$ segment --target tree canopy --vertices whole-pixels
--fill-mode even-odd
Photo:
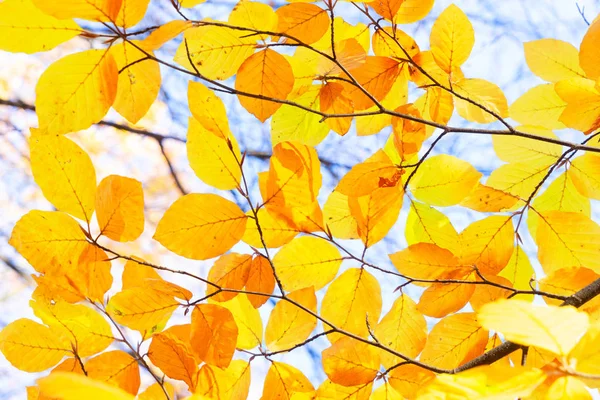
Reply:
[[[35,112],[38,122],[28,127],[28,167],[38,190],[53,208],[31,206],[15,224],[8,242],[34,270],[30,305],[34,318],[17,318],[0,331],[0,351],[16,369],[42,375],[27,391],[28,399],[252,399],[251,385],[260,385],[263,400],[342,399],[589,399],[600,383],[600,227],[592,209],[600,193],[600,18],[587,22],[579,48],[561,39],[542,38],[522,44],[527,67],[544,83],[532,81],[510,105],[498,84],[463,72],[478,38],[470,18],[454,3],[436,14],[426,41],[418,41],[403,30],[431,15],[434,0],[290,0],[279,3],[242,1],[232,6],[225,20],[191,18],[194,11],[214,6],[203,0],[173,0],[167,6],[177,17],[154,26],[144,22],[150,0],[5,0],[0,3],[0,50],[30,54],[66,48],[36,80],[34,105],[17,99],[1,101],[4,105]],[[91,158],[83,139],[93,127],[109,127],[156,142],[165,161],[161,168],[179,193],[164,206],[151,206],[161,197],[152,185],[120,172],[128,153],[104,162],[101,138]],[[187,135],[181,138],[143,124],[172,73],[185,78]],[[485,172],[450,151],[439,151],[439,144],[456,135],[489,138],[500,166]],[[270,141],[267,152],[247,149],[243,124],[229,123],[236,118],[231,100],[252,116]],[[339,147],[350,142],[361,160],[343,163],[322,157],[319,144],[337,134]],[[315,383],[297,352],[322,344],[316,355],[322,380]],[[178,163],[184,161],[202,189],[190,191],[178,176]],[[361,141],[377,135],[383,144],[362,158]],[[473,218],[462,226],[451,219],[453,210],[467,211]],[[185,143],[185,152],[171,152],[168,142]],[[262,168],[250,165],[252,159],[263,160]],[[98,176],[98,164],[110,172]],[[106,117],[119,114],[122,123]]]

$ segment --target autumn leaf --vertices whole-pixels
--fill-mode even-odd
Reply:
[[[118,77],[118,67],[111,53],[105,50],[88,50],[67,56],[55,62],[41,75],[36,87],[36,111],[39,122],[40,130],[49,134],[62,134],[82,130],[101,120],[106,114],[116,98]],[[44,4],[51,4],[46,2],[40,2]]]
[[[80,34],[82,30],[73,20],[60,20],[43,12],[30,0],[8,0],[1,3],[0,8],[0,49],[12,52],[34,53],[40,51],[47,51]]]
[[[236,204],[217,195],[211,194],[190,194],[180,198],[170,206],[159,223],[155,233],[154,238],[170,250],[185,257],[195,259],[208,259],[222,254],[228,250],[242,238],[245,229],[247,216],[242,212]]]

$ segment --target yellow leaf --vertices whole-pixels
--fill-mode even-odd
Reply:
[[[522,345],[538,347],[550,351],[557,355],[567,355],[583,335],[589,326],[589,319],[587,314],[571,306],[562,307],[533,305],[529,302],[520,300],[501,300],[484,305],[478,312],[477,317],[480,324],[487,329],[496,331],[504,335],[506,339]]]
[[[14,247],[38,272],[45,273],[50,271],[58,265],[70,269],[76,266],[80,256],[88,244],[86,237],[78,223],[68,215],[61,212],[53,212],[33,210],[29,212],[17,221],[8,243]]]
[[[552,163],[533,163],[516,162],[502,165],[493,171],[486,182],[486,186],[492,187],[494,189],[499,190],[517,197],[524,201],[531,195],[541,180],[543,179]]]
[[[34,4],[45,13],[60,19],[65,19],[76,18],[85,19],[93,21],[114,22],[121,8],[122,0],[59,0],[50,2],[43,0],[33,0]]]
[[[378,0],[372,1],[369,5],[380,15],[384,18],[390,21],[393,21],[394,17],[399,10],[404,1],[405,0]]]
[[[70,285],[86,298],[103,303],[105,293],[111,288],[113,279],[111,273],[111,263],[107,254],[100,248],[92,244],[88,244],[79,258],[77,267],[70,270],[65,271]]]
[[[149,4],[150,0],[122,0],[122,5],[116,20],[117,25],[122,26],[126,28],[134,26],[140,22],[143,18],[145,14]]]
[[[269,169],[264,185],[259,182],[262,196],[267,210],[278,218],[285,220],[287,224],[300,230],[310,232],[322,229],[322,213],[316,198],[322,183],[319,158],[315,149],[296,142],[283,142],[274,146]]]
[[[188,399],[190,400],[202,400],[207,398],[214,399],[227,400],[246,399],[248,395],[251,378],[251,368],[248,362],[241,360],[233,360],[227,369],[216,368],[204,363],[199,372],[197,386],[195,391],[196,395]]]
[[[141,118],[145,116],[157,97],[161,86],[161,77],[159,63],[151,59],[143,60],[148,56],[135,46],[142,47],[143,41],[132,41],[131,43],[125,42],[111,47],[111,53],[116,63],[119,73],[116,97],[113,106],[116,111],[133,124],[137,123]],[[152,50],[144,50],[153,56]]]
[[[474,313],[460,313],[448,316],[439,321],[433,328],[429,335],[424,349],[420,356],[420,360],[426,364],[442,368],[455,368],[482,354],[488,341],[488,332],[480,326]]]
[[[600,76],[600,57],[598,53],[598,45],[600,38],[600,23],[596,19],[588,29],[580,45],[579,60],[579,64],[590,79],[598,79]]]
[[[229,78],[235,74],[246,58],[253,54],[255,49],[255,37],[249,36],[247,31],[235,30],[225,27],[204,25],[185,30],[184,39],[177,50],[174,60],[181,65],[194,73],[196,69],[204,76],[209,79],[224,80]]]
[[[455,284],[453,283],[435,283],[424,291],[419,300],[417,310],[430,317],[441,318],[451,313],[457,312],[465,306],[471,298],[475,290],[475,285],[466,283]],[[449,279],[454,279],[464,281],[475,281],[474,273],[459,270],[447,277]]]
[[[586,152],[583,156],[579,157],[572,161],[569,171],[569,176],[577,191],[582,195],[596,200],[600,199],[600,175],[598,171],[600,164],[600,157]],[[565,211],[583,212],[589,215],[589,205],[586,201],[584,204],[588,205],[587,207],[574,207],[577,208],[583,208],[582,211],[576,209],[566,210]]]
[[[435,377],[435,374],[429,370],[420,367],[413,364],[403,364],[393,369],[389,376],[389,383],[394,389],[407,398],[414,398],[418,390],[424,386]]]
[[[418,45],[415,40],[402,30],[398,29],[394,30],[390,27],[386,27],[377,30],[372,37],[373,47],[373,51],[375,55],[395,58],[400,59],[407,59],[407,54],[412,57],[419,53],[420,50]]]
[[[558,378],[550,387],[546,395],[546,400],[559,400],[563,399],[582,400],[591,400],[592,396],[583,382],[578,378],[571,376],[564,376]]]
[[[82,397],[90,400],[100,400],[104,399],[119,400],[134,400],[134,396],[121,389],[84,375],[66,372],[58,372],[52,374],[37,381],[40,388],[40,394],[54,399],[67,400],[80,400]]]
[[[357,224],[356,219],[352,216],[348,202],[348,197],[335,189],[329,196],[323,208],[324,220],[327,229],[335,238],[342,239],[355,239],[359,237],[357,229]]]
[[[600,341],[600,324],[594,323],[571,351],[568,357],[567,364],[574,366],[575,372],[580,372],[586,374],[596,375],[600,374],[600,359],[598,351],[596,350]],[[598,384],[597,380],[584,379],[588,386],[597,388]]]
[[[600,240],[600,226],[590,218],[580,213],[555,211],[541,213],[536,235],[536,241],[538,245],[538,258],[544,270],[548,274],[558,269],[566,267],[585,267],[600,273],[600,261],[598,257],[598,244]]]
[[[291,67],[286,59],[278,53],[270,49],[266,49],[254,54],[245,60],[238,70],[235,83],[235,87],[239,92],[248,93],[260,97],[260,98],[246,96],[238,92],[238,98],[243,107],[263,122],[267,119],[281,107],[281,103],[259,99],[262,98],[269,98],[281,100],[285,100],[290,93],[294,85],[294,76]]]
[[[527,64],[533,73],[539,77],[549,82],[556,82],[564,79],[585,77],[585,74],[579,65],[579,52],[572,44],[560,40],[550,39],[540,39],[524,43],[525,56]]]
[[[323,239],[310,236],[303,236],[293,240],[282,248],[273,258],[273,262],[278,276],[285,290],[292,291],[310,286],[314,286],[315,290],[319,290],[328,284],[336,275],[342,262],[342,258],[337,248]]]
[[[421,165],[414,177],[409,184],[410,189],[416,198],[430,205],[444,206],[448,206],[457,204],[470,194],[470,193],[476,186],[482,176],[472,165],[465,161],[449,155],[441,154],[426,159]]]
[[[298,3],[300,4],[289,4],[278,8],[276,12],[278,19],[278,24],[277,31],[293,37],[306,44],[311,44],[319,40],[325,34],[329,27],[330,21],[327,11],[313,4]]]
[[[436,63],[446,72],[450,74],[467,60],[472,50],[475,41],[474,30],[469,20],[462,10],[453,4],[444,10],[436,20],[431,30],[430,39],[431,50]]]
[[[416,243],[403,250],[389,255],[390,259],[398,271],[404,276],[416,279],[423,279],[432,280],[445,278],[463,267],[458,258],[448,250],[431,243]]]
[[[31,300],[30,304],[36,316],[41,319],[44,323],[50,327],[56,337],[61,337],[61,341],[68,343],[70,342],[71,346],[76,352],[79,357],[87,357],[99,353],[108,347],[113,341],[113,337],[110,325],[102,316],[90,308],[81,304],[77,305],[67,303],[63,301],[49,302]]]
[[[392,88],[393,84],[401,73],[401,64],[392,58],[376,56],[367,56],[364,64],[352,70],[352,75],[364,90],[368,91],[372,97],[379,101],[383,100]],[[354,107],[356,111],[365,110],[375,105],[372,99],[368,96],[360,89],[355,86],[342,81],[348,96],[354,103]]]
[[[58,210],[67,212],[78,218],[89,221],[93,213],[96,190],[96,175],[94,167],[87,153],[71,140],[61,136],[45,135],[35,135],[30,139],[31,165],[35,181],[41,188],[44,195]]]
[[[244,2],[240,2],[232,9],[228,19],[228,23],[234,26],[248,28],[253,30],[274,31],[276,30],[278,18],[272,7],[267,4],[251,1]],[[259,35],[260,40],[266,40],[267,35]]]
[[[344,386],[333,383],[331,380],[327,379],[321,384],[316,392],[297,392],[292,395],[291,400],[327,400],[340,399],[340,398],[348,400],[368,400],[369,396],[372,391],[373,382],[369,382],[365,384],[354,386]]]
[[[497,276],[505,278],[511,283],[512,287],[518,290],[532,290],[529,284],[531,279],[535,279],[535,273],[528,257],[521,247],[517,245],[514,250],[507,264]],[[520,295],[518,299],[526,299],[532,302],[533,298],[533,295]]]
[[[192,21],[178,20],[172,20],[160,26],[144,39],[141,46],[145,49],[152,51],[156,50],[163,46],[167,42],[178,36],[180,33],[193,26]]]
[[[211,90],[201,83],[190,81],[188,85],[188,90],[187,95],[190,111],[197,122],[198,122],[207,130],[215,134],[216,136],[225,140],[232,137],[229,127],[229,123],[226,113],[225,107],[221,99]],[[188,141],[191,139],[188,136]]]
[[[382,343],[388,347],[408,357],[414,358],[419,354],[425,345],[427,334],[427,327],[425,319],[422,314],[418,311],[415,302],[408,296],[403,294],[395,300],[390,310],[382,319],[374,329],[375,337]],[[402,361],[404,361],[388,352],[381,351],[381,360],[383,365],[388,368]]]
[[[118,323],[141,332],[159,330],[162,328],[173,312],[180,304],[174,300],[173,296],[150,287],[140,286],[126,289],[111,297],[106,309]]]
[[[233,316],[238,329],[238,334],[236,347],[239,349],[244,349],[248,350],[254,348],[262,342],[263,330],[262,321],[258,310],[253,307],[246,294],[241,293],[234,298],[225,302],[219,303],[219,305],[228,309]]]
[[[332,382],[345,386],[355,386],[368,383],[374,380],[379,370],[380,363],[379,350],[375,347],[367,343],[361,342],[349,337],[344,337],[322,352],[322,362],[324,370],[327,375]]]
[[[478,184],[475,190],[471,194],[461,201],[460,205],[481,212],[498,212],[505,211],[512,208],[519,200],[519,198],[507,193],[482,184]]]
[[[70,39],[80,34],[83,30],[72,20],[59,20],[44,13],[29,0],[6,0],[0,4],[0,49],[5,51],[31,53],[49,50]]]
[[[328,124],[321,122],[322,117],[316,114],[291,105],[284,105],[272,116],[271,127],[271,140],[274,145],[286,141],[297,141],[303,144],[313,146],[317,145],[328,135],[330,128]],[[306,89],[301,91],[294,91],[288,96],[288,100],[314,110],[321,110],[321,105],[320,86],[313,85]]]
[[[587,134],[600,127],[600,91],[596,85],[595,81],[581,78],[572,78],[557,82],[554,87],[557,94],[567,104],[560,117],[560,122],[564,123],[567,127],[581,131]]]
[[[321,112],[331,114],[353,114],[354,108],[351,99],[347,97],[344,91],[344,86],[335,82],[329,82],[321,88],[319,93],[320,99],[319,103]],[[329,118],[325,120],[326,124],[333,130],[340,135],[345,135],[349,130],[353,119],[352,118]]]
[[[385,159],[382,161],[374,161],[368,160],[362,163],[355,164],[352,168],[340,181],[336,190],[347,196],[358,197],[368,195],[377,189],[384,187],[392,187],[396,186],[401,178],[403,171],[396,166],[384,155]]]
[[[273,291],[275,287],[275,278],[273,274],[273,269],[269,260],[265,257],[257,255],[252,260],[248,279],[246,283],[246,290],[254,292],[264,293],[270,295]],[[252,295],[248,295],[248,298],[251,304],[257,309],[269,300],[269,296]]]
[[[263,394],[260,400],[290,400],[293,392],[309,392],[315,390],[310,382],[301,371],[290,365],[280,362],[272,362],[264,381]]]
[[[404,0],[398,11],[395,16],[395,22],[402,24],[407,24],[415,22],[424,18],[431,10],[434,4],[434,0]]]
[[[175,201],[164,214],[158,225],[154,238],[170,250],[184,257],[201,260],[212,258],[222,254],[228,250],[242,238],[245,229],[247,216],[242,212],[236,204],[217,195],[211,194],[188,194]]]
[[[115,175],[110,175],[102,180],[98,186],[96,197],[96,215],[101,232],[101,234],[117,241],[124,242],[135,240],[141,235],[144,229],[144,199],[141,182],[134,179]]]
[[[207,277],[208,281],[218,285],[223,288],[230,289],[240,290],[245,286],[248,279],[252,260],[252,256],[235,253],[230,253],[220,257],[211,268]],[[236,296],[237,292],[222,292],[213,296],[213,299],[220,302],[229,300]],[[207,285],[206,296],[219,291],[215,286]]]
[[[321,316],[329,322],[333,323],[336,327],[366,338],[368,336],[367,319],[371,326],[375,326],[380,316],[382,305],[381,291],[379,283],[375,277],[362,268],[353,268],[347,270],[335,280],[328,288],[321,305]],[[328,335],[329,340],[334,342],[340,339],[340,335]]]
[[[265,333],[265,339],[267,347],[270,351],[278,351],[290,348],[306,340],[317,325],[317,318],[294,304],[282,298],[275,306],[270,314]],[[317,300],[313,286],[291,292],[286,297],[294,301],[316,314],[317,310]]]
[[[475,289],[470,300],[471,307],[477,312],[483,305],[503,298],[508,298],[513,292],[507,289],[489,284],[480,284],[476,285],[472,285]],[[508,288],[512,288],[512,284],[508,279],[494,275],[489,275],[485,277],[487,281],[496,284],[501,285]],[[482,279],[480,278],[476,280]]]
[[[494,135],[492,138],[494,149],[498,157],[505,162],[514,163],[529,163],[550,164],[556,161],[562,154],[562,146],[538,140],[534,140],[522,137],[516,137],[509,135]],[[518,130],[533,134],[541,137],[558,140],[558,137],[550,130],[532,126],[519,126]]]
[[[195,118],[190,118],[188,131],[187,152],[190,165],[198,177],[204,182],[218,189],[225,190],[233,189],[239,186],[241,179],[241,169],[240,165],[241,159],[240,151],[234,136],[228,133],[224,135],[223,133],[210,131],[205,125],[199,122]]]
[[[52,367],[58,363],[62,358],[71,354],[72,349],[69,343],[61,336],[57,336],[52,329],[28,319],[23,318],[15,321],[4,327],[0,333],[0,350],[9,362],[15,367],[23,371],[30,372],[40,372]]]
[[[179,3],[182,7],[189,8],[193,7],[197,5],[205,2],[207,0],[181,0]]]
[[[140,374],[137,360],[127,353],[120,350],[115,350],[103,353],[87,361],[85,365],[87,376],[98,381],[102,381],[120,388],[125,391],[133,395],[137,394],[140,384]]]
[[[419,393],[418,399],[429,400],[444,398],[452,398],[468,400],[511,400],[517,398],[524,398],[533,392],[537,386],[543,382],[547,375],[541,370],[518,366],[514,367],[507,365],[484,365],[454,375],[446,374],[440,374]]]
[[[195,386],[196,376],[198,369],[198,362],[195,358],[189,344],[189,334],[187,340],[183,340],[174,332],[173,328],[177,328],[177,325],[165,331],[152,336],[152,341],[148,349],[148,356],[153,365],[159,368],[164,374],[173,379],[184,381],[192,391]]]
[[[298,229],[288,223],[285,219],[279,218],[277,214],[273,214],[264,207],[258,210],[256,219],[252,218],[254,215],[251,210],[246,213],[250,218],[247,224],[245,233],[242,239],[244,242],[256,248],[263,248],[263,239],[265,247],[272,248],[280,247],[288,243],[299,233]],[[260,226],[260,233],[257,227]]]
[[[461,243],[459,255],[460,261],[462,265],[475,265],[483,274],[497,274],[506,266],[512,255],[515,243],[515,235],[511,217],[501,216],[493,216],[474,222],[465,229],[460,235],[460,241]]]
[[[550,211],[559,211],[579,213],[589,217],[590,215],[590,200],[581,194],[580,183],[582,183],[586,189],[590,186],[590,190],[594,190],[595,181],[591,179],[595,172],[586,161],[587,154],[582,157],[577,158],[571,163],[571,167],[567,173],[563,174],[554,180],[546,190],[535,198],[532,203],[532,207],[537,212],[529,212],[527,218],[527,224],[531,235],[535,240],[540,218],[538,213]]]
[[[562,129],[566,127],[559,119],[566,105],[565,101],[560,98],[556,92],[553,84],[541,84],[530,89],[519,97],[509,108],[509,114],[511,118],[522,124],[527,124],[540,126],[549,129]]]
[[[47,68],[38,81],[36,88],[36,112],[38,117],[40,129],[50,134],[62,134],[85,129],[98,122],[105,116],[115,99],[117,91],[118,71],[114,58],[108,50],[89,50],[69,55],[55,62]],[[42,2],[46,4],[59,4],[59,2]]]
[[[404,400],[404,397],[397,391],[392,386],[388,381],[374,391],[369,399],[370,400]]]
[[[393,187],[382,187],[375,190],[371,193],[367,195],[359,197],[350,197],[348,200],[350,211],[357,224],[357,230],[359,235],[366,247],[371,246],[384,238],[397,220],[402,206],[403,196],[403,191],[401,186]]]
[[[155,383],[150,386],[143,392],[138,395],[138,400],[164,400],[165,394],[163,388],[166,390],[170,398],[174,398],[175,394],[174,387],[168,382],[163,382],[162,385],[158,383]]]
[[[484,124],[496,121],[498,118],[489,112],[495,113],[498,117],[504,118],[508,116],[508,108],[507,101],[501,89],[496,85],[488,81],[481,79],[461,79],[453,84],[453,88],[457,94],[471,101],[455,97],[456,105],[456,109],[460,116],[469,121],[476,122]]]
[[[411,201],[411,205],[407,220],[405,231],[405,236],[409,245],[420,243],[430,243],[451,251],[456,251],[458,248],[458,234],[447,217],[439,211],[425,204]]]
[[[207,363],[222,368],[227,368],[232,360],[238,338],[238,327],[235,322],[233,314],[226,308],[216,304],[200,304],[195,307],[192,316],[191,344],[201,360]]]

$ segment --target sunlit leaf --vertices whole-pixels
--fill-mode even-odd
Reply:
[[[487,329],[498,331],[508,339],[518,344],[540,347],[559,355],[567,355],[587,329],[589,325],[588,315],[570,306],[564,307],[534,305],[526,301],[510,299],[512,300],[502,300],[484,305],[477,313],[478,322]],[[514,321],[520,321],[516,325]]]

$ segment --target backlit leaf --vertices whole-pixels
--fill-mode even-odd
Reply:
[[[542,79],[551,82],[556,82],[564,79],[586,77],[579,64],[579,52],[572,44],[560,40],[550,39],[541,39],[524,43],[525,57],[528,65],[532,72]]]
[[[339,328],[363,337],[368,337],[367,319],[371,326],[375,326],[381,312],[382,302],[380,285],[373,275],[361,268],[353,268],[347,270],[330,285],[323,299],[321,307],[321,316]],[[340,339],[340,335],[328,335],[329,340],[334,342]]]
[[[215,257],[222,254],[228,250],[242,238],[245,229],[247,216],[242,212],[236,204],[217,195],[211,194],[188,194],[175,201],[164,214],[158,225],[154,238],[170,250],[187,258],[203,260]]]
[[[87,361],[85,365],[87,376],[96,380],[105,382],[112,385],[116,386],[133,395],[137,394],[140,384],[140,374],[137,360],[127,353],[120,350],[115,350],[103,353]]]
[[[409,184],[410,189],[416,198],[431,205],[444,206],[448,206],[457,204],[471,193],[477,184],[482,175],[469,163],[449,155],[443,154],[427,158],[423,163]]]
[[[378,349],[366,343],[358,341],[352,338],[346,337],[337,341],[330,347],[324,350],[322,354],[322,360],[324,371],[332,382],[345,386],[354,386],[367,383],[374,380],[379,370],[380,360]]]
[[[44,13],[29,0],[6,0],[0,4],[0,49],[5,51],[31,53],[49,50],[66,41],[80,34],[82,31],[76,23],[70,20],[59,20]]]
[[[30,141],[32,171],[36,182],[40,187],[45,196],[58,210],[67,212],[78,218],[89,221],[93,213],[96,191],[96,172],[88,154],[71,140],[61,136],[45,135],[35,135]]]
[[[200,304],[195,307],[192,316],[191,344],[201,360],[208,364],[223,368],[227,368],[231,361],[235,350],[238,337],[238,327],[231,312],[228,309],[216,304]]]
[[[15,367],[23,371],[32,372],[40,372],[52,367],[58,363],[62,358],[71,354],[72,349],[69,343],[62,337],[55,334],[50,328],[28,319],[23,318],[15,321],[4,327],[0,333],[0,350],[6,359]]]
[[[102,180],[98,187],[96,195],[96,214],[99,226],[102,234],[116,241],[124,242],[137,239],[143,231],[144,227],[144,197],[141,183],[137,180],[116,175],[110,175]]]
[[[84,397],[90,400],[97,400],[109,398],[115,400],[133,400],[134,396],[119,388],[93,378],[86,376],[68,372],[57,372],[38,380],[41,395],[47,396],[52,399],[69,400],[78,400]]]
[[[418,311],[415,302],[408,296],[403,294],[395,300],[390,310],[381,320],[374,330],[375,336],[378,340],[386,346],[400,353],[409,357],[416,357],[421,351],[425,345],[427,334],[427,327],[425,319],[422,314]],[[381,360],[383,365],[388,368],[403,360],[387,352],[381,351]]]
[[[420,357],[421,362],[441,368],[454,368],[482,354],[488,339],[488,332],[480,326],[474,313],[460,313],[448,316],[444,318],[434,326],[429,335],[424,349]]]
[[[310,286],[314,286],[315,290],[319,290],[329,283],[336,275],[341,264],[342,260],[340,253],[334,245],[319,238],[308,236],[304,236],[295,239],[283,247],[275,256],[273,260],[277,274],[285,290],[292,291]]]
[[[519,344],[538,347],[552,352],[558,355],[567,355],[587,329],[589,325],[588,315],[570,306],[562,307],[533,305],[528,301],[512,300],[502,300],[484,305],[477,313],[478,322],[487,329],[494,330],[503,334],[505,338]],[[520,321],[516,325],[514,321]]]
[[[41,131],[51,134],[62,134],[82,130],[101,120],[106,114],[113,103],[117,93],[118,71],[117,65],[111,53],[105,50],[89,50],[72,54],[60,59],[48,67],[39,79],[36,88],[36,111]],[[42,1],[42,3],[55,5],[61,2],[49,2]],[[68,5],[60,5],[61,9],[68,9]]]
[[[474,31],[470,21],[461,9],[454,5],[451,5],[443,11],[435,22],[432,28],[430,37],[431,51],[436,62],[442,69],[448,73],[452,73],[455,69],[461,66],[468,58],[475,42]]]
[[[317,325],[317,318],[289,301],[280,299],[271,312],[267,325],[265,333],[265,339],[267,347],[270,351],[278,351],[290,348],[306,340]],[[313,286],[297,290],[286,295],[288,298],[300,304],[307,309],[316,314],[317,300],[315,293]]]
[[[261,98],[270,98],[281,100],[285,100],[292,89],[294,84],[294,76],[291,67],[285,58],[278,53],[269,49],[253,54],[253,55],[246,59],[237,72],[236,82],[235,87],[238,91],[251,94],[260,97],[260,98],[250,97],[238,93],[238,98],[243,107],[254,115],[262,122],[266,120],[281,107],[281,103],[274,102],[260,99]]]

